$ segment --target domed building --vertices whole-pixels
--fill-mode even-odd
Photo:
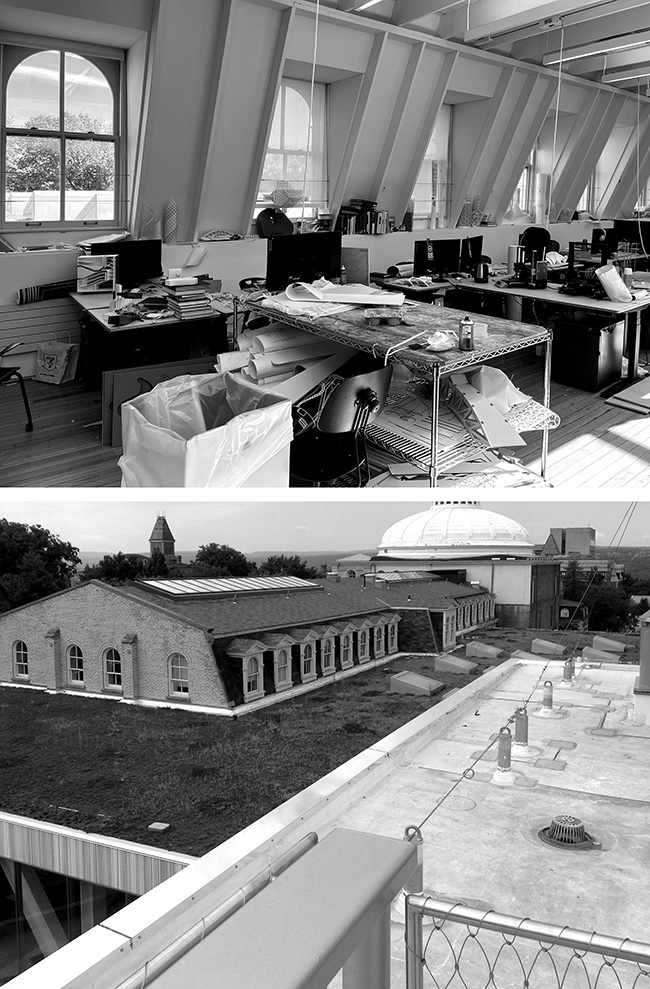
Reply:
[[[481,507],[475,502],[433,504],[429,509],[407,517],[393,524],[384,532],[370,567],[375,576],[391,573],[424,571],[461,583],[481,586],[493,595],[495,616],[499,625],[508,627],[555,628],[558,624],[561,587],[560,568],[557,561],[537,556],[534,544],[524,526],[508,517]]]

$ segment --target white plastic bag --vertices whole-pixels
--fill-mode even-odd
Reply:
[[[288,453],[293,433],[290,400],[245,381],[238,375],[225,372],[221,374],[183,375],[156,385],[153,390],[124,403],[121,408],[124,453],[119,462],[122,472],[122,487],[191,487],[288,486]]]
[[[616,269],[612,265],[608,264],[595,269],[595,273],[599,280],[610,301],[623,303],[633,301],[633,297],[631,293]]]

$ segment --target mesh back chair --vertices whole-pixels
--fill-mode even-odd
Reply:
[[[343,379],[326,401],[315,425],[295,437],[291,445],[290,472],[292,479],[317,485],[333,482],[350,474],[356,479],[356,486],[363,487],[370,478],[365,432],[368,422],[380,414],[384,406],[392,373],[392,365],[387,366]]]
[[[20,388],[27,418],[25,429],[29,432],[33,431],[33,422],[28,398],[22,373],[20,367],[12,366],[0,366],[0,384],[7,382],[13,378],[17,380]],[[19,343],[13,343],[0,350],[0,358],[20,345]]]

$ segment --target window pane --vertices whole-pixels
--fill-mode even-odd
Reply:
[[[69,139],[66,143],[65,179],[66,197],[66,220],[109,220],[114,218],[115,156],[115,146],[112,142]]]
[[[113,134],[113,101],[111,89],[103,73],[85,58],[71,53],[65,53],[65,84],[64,95],[65,128],[70,131],[91,132],[105,134]]]
[[[60,142],[55,138],[7,136],[6,219],[11,221],[40,220],[60,220]]]
[[[451,113],[451,106],[444,105],[440,109],[428,147],[418,176],[413,194],[415,216],[429,218],[431,227],[443,227],[447,225],[448,211],[448,167]]]
[[[284,148],[294,150],[306,150],[309,136],[309,106],[305,99],[293,88],[286,87],[286,104],[284,126]]]
[[[29,56],[20,63],[12,73],[7,86],[7,127],[24,127],[37,126],[49,129],[59,129],[59,97],[60,53],[52,51],[46,51]]]

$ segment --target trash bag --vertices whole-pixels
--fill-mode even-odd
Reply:
[[[283,396],[257,386],[230,372],[212,374],[184,375],[159,383],[149,392],[135,397],[121,405],[123,454],[119,461],[123,487],[190,487],[289,486],[289,447],[293,437],[291,401]]]

